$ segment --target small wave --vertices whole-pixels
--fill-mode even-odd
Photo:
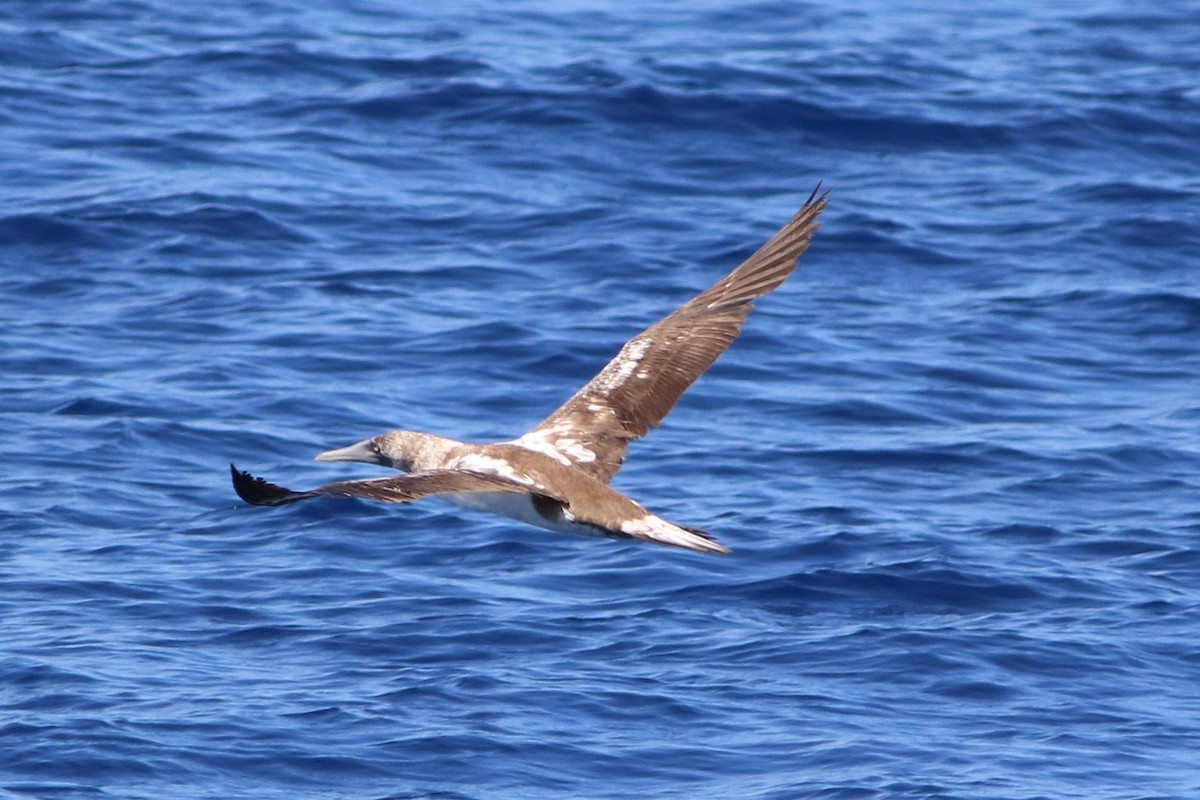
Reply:
[[[61,213],[25,213],[0,217],[0,247],[16,247],[21,246],[36,247],[71,248],[104,247],[110,244],[102,230],[81,220],[73,219],[70,215]]]

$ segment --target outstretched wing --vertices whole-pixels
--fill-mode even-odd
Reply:
[[[529,487],[503,477],[481,473],[452,470],[440,470],[406,474],[375,479],[332,482],[307,491],[296,491],[282,487],[238,469],[231,463],[230,468],[235,491],[246,502],[254,505],[275,506],[288,504],[315,497],[352,498],[364,498],[396,503],[407,503],[427,496],[455,493],[514,493],[531,494]]]
[[[660,423],[682,394],[718,358],[739,334],[741,325],[752,308],[752,301],[776,289],[795,270],[797,257],[804,252],[818,227],[817,218],[826,206],[828,192],[819,195],[819,184],[799,211],[782,229],[735,270],[651,327],[631,339],[597,375],[548,418],[513,442],[586,470],[607,482],[622,465],[629,441],[642,437]]]

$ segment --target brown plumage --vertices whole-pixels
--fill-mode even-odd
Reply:
[[[632,338],[598,374],[552,414],[516,442],[540,449],[557,449],[571,462],[605,480],[611,479],[623,462],[629,441],[645,436],[650,428],[657,427],[683,393],[735,340],[754,300],[777,288],[796,269],[798,256],[804,252],[819,226],[817,219],[826,206],[828,192],[818,197],[819,186],[787,224],[735,270],[657,323]],[[554,444],[559,438],[573,443],[558,449]],[[594,459],[575,457],[590,451]]]
[[[654,325],[633,337],[593,379],[536,427],[515,440],[494,444],[471,444],[413,431],[391,431],[353,445],[319,454],[318,460],[367,462],[402,470],[409,474],[376,479],[333,482],[308,491],[292,491],[231,467],[234,488],[241,498],[255,505],[282,505],[316,497],[354,497],[400,503],[435,496],[558,531],[637,539],[709,553],[730,552],[707,532],[662,520],[607,484],[623,463],[629,442],[657,427],[682,394],[736,339],[755,299],[779,287],[795,269],[797,257],[807,249],[828,199],[817,187],[794,217],[740,266]]]

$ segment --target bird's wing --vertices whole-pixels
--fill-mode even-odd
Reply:
[[[820,194],[819,184],[799,211],[769,241],[732,272],[651,327],[632,338],[598,374],[551,415],[513,443],[547,454],[585,470],[604,481],[610,480],[622,464],[629,441],[645,436],[650,427],[657,427],[682,394],[735,340],[754,300],[776,289],[796,269],[796,259],[807,247],[818,226],[817,218],[826,206],[828,192]]]
[[[350,498],[364,498],[396,503],[405,503],[434,495],[456,493],[509,493],[538,494],[525,485],[503,477],[475,472],[452,470],[439,470],[391,476],[383,478],[332,482],[307,491],[296,491],[282,487],[238,469],[231,463],[230,468],[235,491],[246,503],[268,506],[284,505],[315,497]]]

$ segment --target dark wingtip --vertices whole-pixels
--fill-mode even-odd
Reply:
[[[242,500],[253,505],[274,506],[296,501],[305,497],[305,493],[293,491],[266,481],[260,477],[256,477],[245,471],[240,471],[231,462],[230,469],[234,490]]]
[[[818,182],[803,205],[806,207],[814,204],[814,201],[823,205],[827,203],[827,200],[833,189],[826,189],[822,191],[824,184],[824,180]]]

